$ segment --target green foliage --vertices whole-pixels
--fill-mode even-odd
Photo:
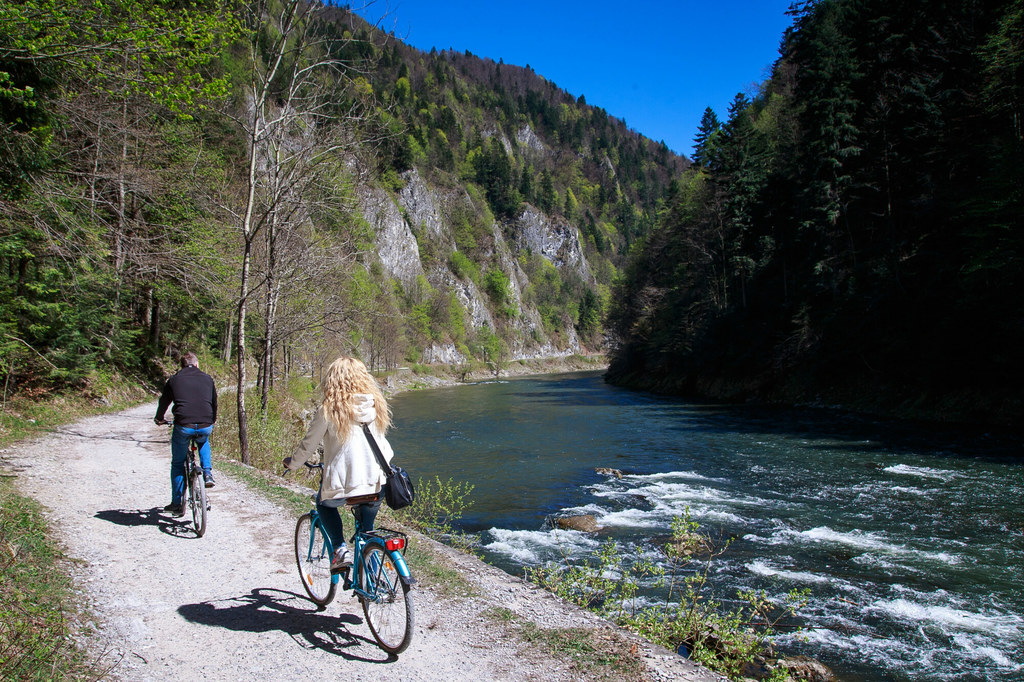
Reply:
[[[484,273],[484,289],[498,312],[503,316],[511,318],[516,317],[518,313],[510,280],[507,274],[497,266],[493,266]]]
[[[509,351],[506,342],[488,326],[482,326],[475,334],[468,344],[471,355],[480,358],[496,376],[507,366]]]
[[[432,479],[426,478],[417,478],[414,488],[416,493],[414,503],[408,507],[392,512],[398,520],[433,536],[443,538],[449,543],[466,548],[469,546],[469,539],[455,529],[453,524],[458,521],[472,504],[470,497],[473,488],[472,484],[451,479],[443,480],[436,476]]]
[[[306,426],[301,417],[301,408],[310,402],[298,402],[288,393],[281,391],[270,391],[267,410],[255,409],[248,417],[248,442],[250,454],[249,465],[264,471],[280,473],[282,467],[281,463],[285,457],[290,456],[305,434]],[[210,438],[211,447],[215,458],[240,460],[237,412],[225,404],[219,411],[217,424]],[[250,388],[246,394],[247,405],[261,405],[260,396],[258,388]],[[299,378],[296,390],[302,395],[309,394],[309,382]]]
[[[145,368],[150,353],[163,341],[175,344],[198,329],[205,334],[210,323],[201,321],[190,328],[181,318],[162,327],[165,339],[147,329],[161,301],[152,294],[173,278],[176,288],[189,288],[185,310],[208,304],[206,294],[218,271],[208,253],[194,247],[212,234],[210,216],[200,216],[185,178],[219,185],[197,161],[196,128],[189,119],[210,114],[209,105],[226,93],[226,80],[216,73],[221,49],[241,33],[238,19],[220,2],[174,9],[160,3],[54,3],[47,0],[33,0],[0,7],[0,152],[0,198],[17,200],[5,205],[0,222],[0,292],[5,302],[0,308],[0,369],[11,388],[81,385],[99,368],[111,365],[131,372]],[[99,152],[123,147],[125,156],[114,170],[107,165],[117,156]],[[50,174],[47,158],[61,156],[61,175]],[[126,126],[118,119],[127,115],[146,124]],[[196,269],[177,270],[183,260]]]
[[[778,624],[796,613],[805,603],[807,591],[792,591],[784,604],[775,604],[762,593],[742,592],[738,594],[739,605],[727,608],[711,595],[708,580],[711,561],[722,554],[726,548],[715,549],[707,536],[699,532],[698,524],[690,520],[688,512],[672,521],[672,539],[661,547],[660,561],[625,556],[614,541],[604,543],[592,561],[575,563],[567,559],[561,564],[526,569],[526,577],[561,597],[593,611],[657,643],[675,650],[685,647],[693,659],[711,669],[737,680],[744,663],[755,660],[763,653]],[[661,595],[659,603],[651,604],[648,591],[654,589]],[[689,564],[700,561],[700,565],[687,575]]]
[[[154,1],[99,3],[30,0],[0,7],[0,282],[0,378],[12,392],[85,384],[103,366],[157,376],[156,358],[187,348],[237,358],[237,288],[243,250],[239,246],[237,196],[244,196],[247,145],[234,121],[253,74],[266,68],[276,39],[288,36],[281,19],[216,1],[178,7]],[[346,124],[353,138],[375,138],[381,145],[353,151],[383,188],[398,193],[410,167],[447,193],[462,175],[466,190],[451,192],[442,209],[458,248],[447,260],[457,277],[474,281],[489,297],[499,327],[476,335],[453,293],[443,287],[419,298],[404,299],[373,260],[375,229],[353,207],[355,195],[342,158],[323,164],[308,185],[319,189],[301,205],[303,227],[273,241],[255,240],[249,263],[254,281],[272,287],[270,274],[290,273],[277,298],[267,290],[246,291],[246,352],[258,357],[270,326],[274,367],[356,347],[381,367],[418,355],[423,344],[451,341],[497,371],[507,359],[517,309],[508,277],[493,266],[498,230],[510,245],[524,199],[588,228],[588,261],[606,287],[623,253],[616,199],[636,202],[630,230],[648,227],[656,196],[683,159],[670,155],[651,156],[653,147],[613,118],[523,69],[507,66],[492,71],[484,58],[435,52],[428,56],[394,41],[383,47],[380,34],[357,20],[314,25],[317,50],[287,52],[281,73],[294,71],[304,57],[342,58],[349,66],[316,83],[332,93],[315,125],[318,133]],[[556,338],[572,324],[597,338],[596,310],[573,277],[555,272],[552,293],[539,286],[545,329],[533,331],[538,342]],[[418,235],[425,264],[432,273],[449,248]],[[276,205],[268,184],[258,184],[257,205]],[[304,136],[311,121],[296,119],[285,135]],[[268,83],[268,93],[283,94],[286,77]],[[262,211],[258,231],[269,227],[271,211]],[[307,269],[318,284],[298,283]],[[284,249],[272,267],[268,250]]]
[[[448,264],[453,274],[461,279],[467,279],[475,282],[479,282],[480,276],[480,268],[478,264],[471,260],[462,251],[453,251],[448,258]]]
[[[1024,15],[1019,0],[978,7],[974,2],[953,2],[937,15],[908,0],[885,5],[838,0],[799,4],[772,77],[752,99],[737,95],[724,126],[708,111],[698,136],[698,164],[670,186],[658,212],[658,227],[632,242],[632,256],[612,296],[608,327],[616,341],[609,374],[612,381],[661,391],[710,394],[723,399],[816,400],[902,416],[1014,425],[1024,412],[1022,364],[1012,361],[1024,339],[1023,316],[1024,233],[1020,229],[1024,190],[1017,74],[1024,68],[1024,54],[1009,37]],[[619,201],[618,228],[631,237],[638,217]]]
[[[504,148],[497,138],[492,137],[485,150],[474,150],[469,157],[474,168],[474,180],[484,188],[490,207],[496,216],[504,218],[514,218],[518,212],[521,199],[514,181],[512,165]]]

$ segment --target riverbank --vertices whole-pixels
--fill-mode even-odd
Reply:
[[[602,354],[584,356],[578,355],[519,360],[507,363],[495,371],[482,368],[466,371],[461,368],[447,365],[421,365],[414,368],[402,367],[379,378],[386,393],[392,395],[407,391],[466,384],[512,377],[587,371],[602,371],[607,369],[607,358]]]

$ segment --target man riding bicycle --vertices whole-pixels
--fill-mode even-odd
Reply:
[[[198,369],[198,357],[190,351],[181,356],[181,369],[168,379],[159,400],[154,421],[158,424],[166,424],[164,417],[168,406],[173,402],[174,425],[171,440],[172,459],[171,472],[172,502],[163,509],[181,517],[184,513],[183,496],[185,487],[184,468],[185,459],[188,454],[189,440],[194,437],[199,447],[200,460],[206,488],[214,487],[209,437],[217,416],[217,394],[213,378]]]

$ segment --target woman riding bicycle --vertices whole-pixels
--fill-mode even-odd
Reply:
[[[331,566],[332,572],[351,566],[352,556],[345,543],[343,523],[339,511],[348,498],[378,495],[377,500],[353,507],[363,531],[372,530],[383,497],[382,490],[387,481],[361,428],[361,424],[368,424],[386,460],[392,460],[394,450],[384,436],[391,423],[390,409],[378,385],[363,363],[357,359],[343,356],[334,361],[328,369],[323,388],[324,398],[305,436],[291,457],[283,459],[287,470],[296,470],[315,453],[320,442],[324,443],[322,483],[317,499],[317,508],[335,551]]]

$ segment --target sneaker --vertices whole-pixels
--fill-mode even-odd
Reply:
[[[215,482],[213,478],[212,473],[204,473],[204,480],[206,488],[211,488],[215,486]]]
[[[172,502],[164,507],[163,510],[168,512],[175,513],[182,511],[183,505],[179,503],[177,504]]]
[[[330,569],[332,573],[342,572],[352,566],[352,554],[347,547],[340,547],[335,553],[330,566]]]

